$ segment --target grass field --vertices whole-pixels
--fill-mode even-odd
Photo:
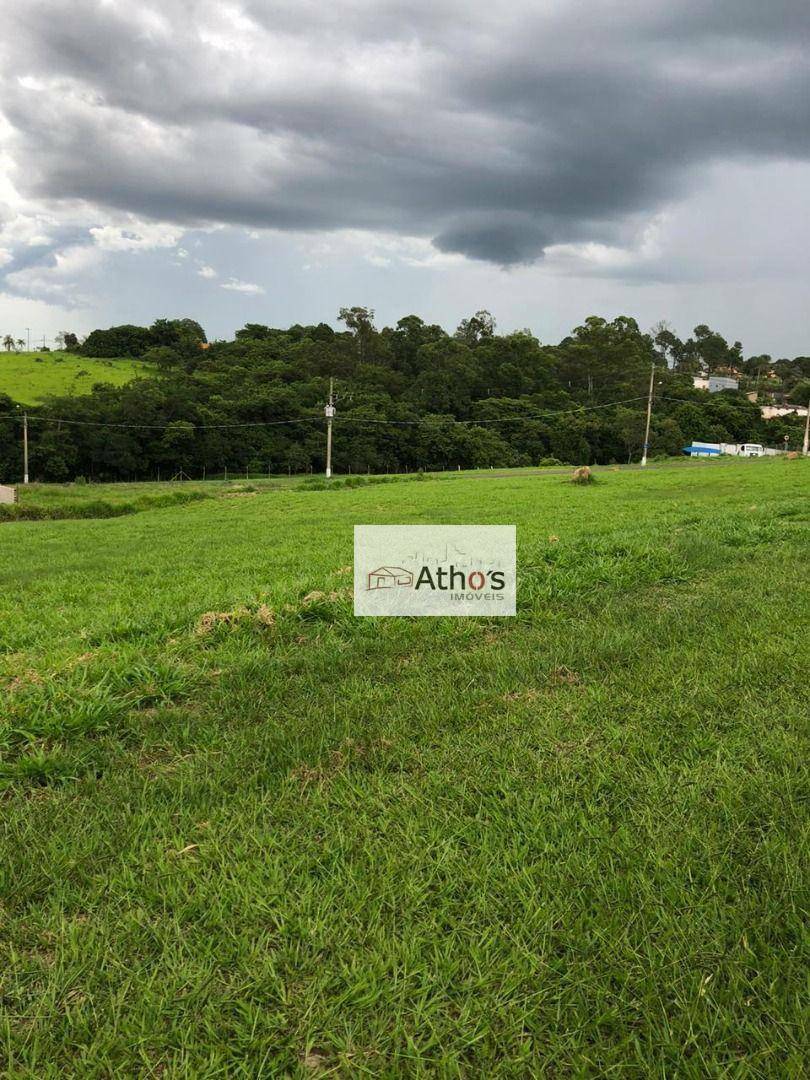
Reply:
[[[79,395],[89,392],[95,383],[105,383],[120,386],[140,375],[153,374],[153,369],[140,361],[129,359],[97,359],[79,356],[65,352],[4,352],[0,353],[0,392],[25,405],[37,405],[49,396]]]
[[[412,474],[406,477],[384,476],[351,476],[335,478],[327,483],[323,478],[308,476],[280,476],[250,480],[223,480],[114,483],[17,484],[17,503],[0,505],[0,522],[18,521],[110,518],[209,499],[247,497],[285,489],[307,491],[361,487],[380,484],[406,482],[425,477]]]
[[[108,518],[214,498],[241,497],[291,486],[304,481],[284,478],[246,483],[241,481],[221,482],[217,481],[148,483],[64,484],[41,484],[17,485],[18,499],[16,504],[0,505],[0,522],[18,520],[53,520],[77,518]]]
[[[764,460],[645,472],[603,472],[593,486],[574,487],[559,475],[434,480],[322,491],[288,487],[210,498],[109,519],[0,524],[0,1060],[8,1077],[175,1077],[378,1076],[501,1077],[801,1077],[806,1070],[807,660],[809,461]],[[516,523],[518,530],[518,616],[513,619],[353,619],[350,592],[353,524],[375,522]]]

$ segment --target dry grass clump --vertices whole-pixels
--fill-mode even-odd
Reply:
[[[572,686],[577,685],[581,682],[581,678],[578,673],[564,666],[560,666],[553,669],[549,674],[548,678],[550,684],[559,686],[566,685]]]
[[[255,610],[242,605],[230,611],[213,611],[205,612],[197,621],[194,632],[198,636],[204,636],[212,632],[219,627],[226,626],[234,629],[239,626],[254,625],[269,627],[275,625],[275,612],[262,602]]]

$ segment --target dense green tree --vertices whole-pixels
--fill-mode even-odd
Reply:
[[[655,353],[651,337],[641,332],[635,320],[622,315],[611,321],[591,315],[556,349],[555,374],[565,388],[584,403],[593,404],[628,398],[643,394],[646,390]]]
[[[12,482],[21,478],[23,458],[22,451],[22,409],[7,395],[0,393],[0,482]]]
[[[97,385],[90,394],[51,400],[30,410],[31,473],[36,479],[59,480],[81,474],[94,479],[124,479],[241,472],[247,467],[278,472],[323,470],[325,432],[323,407],[333,377],[339,406],[335,422],[334,465],[337,473],[531,464],[551,455],[571,464],[636,460],[641,450],[650,364],[659,365],[650,442],[652,454],[677,453],[693,439],[764,442],[769,445],[800,445],[803,421],[795,416],[768,422],[742,392],[709,393],[694,388],[678,339],[665,326],[645,335],[632,318],[588,318],[558,345],[542,345],[528,331],[499,335],[483,316],[467,335],[450,335],[412,314],[377,332],[370,308],[346,309],[348,331],[336,332],[323,324],[282,329],[248,323],[229,341],[216,341],[204,348],[202,329],[188,320],[158,320],[150,327],[115,327],[90,334],[91,347],[109,348],[118,356],[126,345],[153,365],[154,373],[121,387]],[[781,400],[787,388],[801,404],[810,379],[810,359],[775,360],[761,377],[761,400]],[[21,477],[20,406],[0,399],[0,479]],[[705,327],[693,339],[715,363],[739,353]]]
[[[674,333],[668,323],[661,321],[652,330],[653,341],[660,363],[675,371],[681,370],[684,359],[684,344]]]
[[[362,361],[365,357],[370,343],[375,333],[374,324],[375,310],[359,306],[341,307],[338,314],[338,319],[346,324],[348,330],[354,335],[357,345],[358,358]]]
[[[439,325],[427,325],[419,316],[410,315],[399,319],[394,330],[386,329],[382,331],[383,338],[387,340],[395,367],[407,374],[416,374],[419,370],[419,353],[421,348],[448,337]]]
[[[703,323],[694,328],[693,336],[685,342],[683,347],[684,361],[678,368],[684,370],[688,364],[691,371],[704,370],[717,374],[738,370],[742,362],[742,345],[737,341],[730,347],[724,337]]]
[[[166,369],[178,366],[182,359],[180,354],[176,349],[166,345],[156,345],[146,350],[142,355],[141,359],[146,363],[161,369]]]
[[[808,405],[810,402],[810,378],[804,378],[799,382],[795,383],[788,394],[787,399],[790,403],[802,405]]]
[[[494,336],[496,324],[495,320],[488,310],[479,310],[472,316],[461,321],[455,332],[454,337],[469,347],[474,347],[490,339]]]
[[[77,350],[83,355],[91,357],[140,357],[152,343],[148,328],[131,325],[123,325],[92,331]]]
[[[149,329],[149,340],[152,347],[168,347],[182,353],[198,350],[200,346],[207,342],[205,332],[199,323],[189,318],[171,320],[163,318],[155,321]]]
[[[476,363],[470,349],[459,341],[444,339],[425,346],[420,351],[420,359],[424,369],[411,383],[405,395],[421,412],[453,414],[458,417],[464,417],[468,414],[471,401],[480,395],[480,368]]]

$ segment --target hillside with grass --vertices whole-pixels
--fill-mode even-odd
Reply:
[[[0,523],[0,958],[0,1051],[10,1076],[460,1076],[798,1077],[804,1073],[802,997],[807,958],[802,913],[806,900],[808,501],[810,462],[780,459],[602,473],[582,487],[561,475],[463,476],[347,487],[221,485],[191,502],[148,503],[112,519]],[[354,523],[516,523],[518,540],[518,600],[515,618],[354,619],[351,594]],[[75,505],[98,496],[89,485],[57,490],[50,505]],[[165,484],[121,493],[129,502],[174,489]],[[29,505],[49,503],[42,489],[25,493]]]
[[[120,387],[137,377],[155,374],[152,366],[131,358],[103,359],[81,356],[65,351],[42,352],[26,352],[2,351],[0,355],[0,394],[5,394],[20,404],[34,406],[53,396],[76,396],[88,394],[96,383]]]

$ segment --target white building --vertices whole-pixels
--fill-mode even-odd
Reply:
[[[735,378],[723,376],[715,376],[711,375],[708,380],[708,389],[710,393],[720,392],[726,390],[739,390],[739,380]]]
[[[806,417],[808,413],[808,406],[792,405],[761,405],[761,414],[764,419],[769,419],[790,416]]]
[[[739,380],[735,378],[726,376],[706,375],[697,375],[693,377],[693,388],[707,390],[711,393],[727,390],[737,390],[739,387]]]

